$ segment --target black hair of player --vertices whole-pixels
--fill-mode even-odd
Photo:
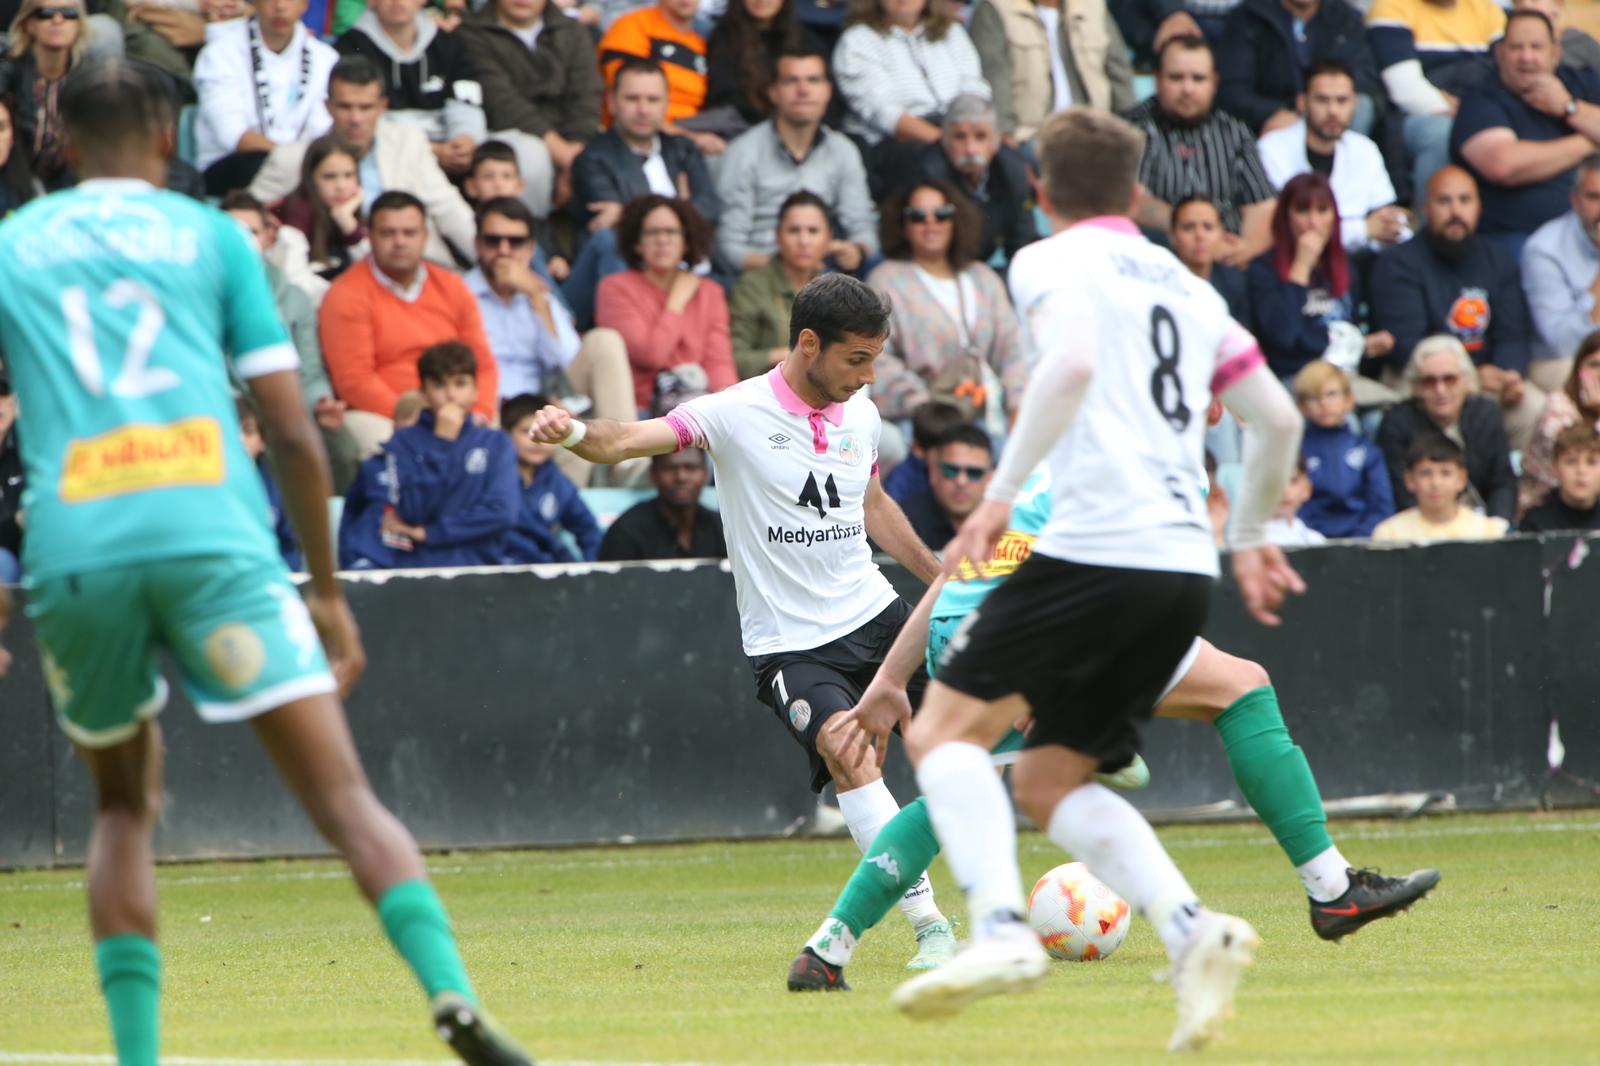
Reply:
[[[72,69],[59,93],[58,108],[66,135],[80,156],[94,157],[103,153],[112,153],[137,140],[151,141],[173,136],[177,110],[174,93],[162,74],[153,66],[121,56],[87,59]]]
[[[537,413],[551,403],[550,399],[542,394],[532,393],[524,393],[507,399],[502,405],[500,411],[500,425],[509,432],[514,429],[520,421]]]
[[[377,64],[369,56],[362,54],[350,54],[341,57],[332,68],[329,75],[329,91],[331,96],[332,86],[336,83],[354,87],[360,87],[377,84],[381,96],[387,97],[389,90],[383,73]]]
[[[369,218],[374,225],[380,212],[397,210],[414,209],[421,213],[425,221],[427,217],[426,208],[422,201],[413,194],[399,190],[390,190],[382,193],[374,200],[369,212]]]
[[[941,448],[949,445],[958,444],[978,448],[993,457],[993,444],[987,433],[979,426],[970,422],[962,422],[946,429],[938,438],[936,447]]]
[[[809,328],[816,336],[823,351],[833,344],[845,341],[848,335],[875,338],[887,337],[890,329],[891,306],[886,296],[849,275],[841,273],[826,273],[812,280],[797,293],[791,313],[789,344],[791,350],[798,345],[801,332]]]
[[[1465,453],[1461,446],[1442,434],[1434,433],[1427,433],[1413,441],[1407,452],[1406,470],[1413,470],[1420,464],[1426,462],[1449,463],[1465,470],[1467,466]]]
[[[530,239],[534,236],[536,225],[531,211],[521,199],[514,197],[498,197],[479,203],[475,218],[477,231],[481,235],[486,217],[492,214],[500,216],[514,222],[520,222],[526,225]]]
[[[418,358],[417,367],[421,381],[444,385],[451,376],[466,374],[476,379],[478,366],[474,351],[458,339],[435,344],[425,349]]]

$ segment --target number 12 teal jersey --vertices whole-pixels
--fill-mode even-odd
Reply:
[[[282,324],[260,259],[243,230],[228,216],[188,198],[138,181],[101,179],[32,202],[0,227],[0,346],[20,403],[20,443],[27,476],[25,564],[30,580],[175,556],[224,555],[276,559],[264,490],[255,467],[242,445],[225,359],[246,379],[298,367],[298,357]]]

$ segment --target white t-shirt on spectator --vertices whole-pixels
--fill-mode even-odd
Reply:
[[[677,198],[679,192],[669,173],[660,150],[660,139],[658,135],[652,140],[650,153],[643,164],[643,174],[652,193],[670,198]]]
[[[218,160],[234,152],[241,137],[253,129],[279,145],[314,138],[328,131],[332,121],[325,105],[329,74],[339,57],[337,52],[311,35],[302,24],[296,24],[292,38],[282,53],[274,53],[261,44],[254,18],[212,23],[206,29],[206,42],[195,61],[194,74],[199,110],[196,134],[197,164],[202,171]],[[261,108],[252,55],[253,41],[266,93],[265,108]]]
[[[964,274],[949,279],[936,277],[918,266],[916,270],[918,278],[948,315],[952,321],[958,324],[960,339],[963,346],[971,345],[971,317],[976,313],[977,296],[971,279]],[[957,286],[958,282],[961,287],[958,293]]]
[[[1053,110],[1061,110],[1072,105],[1072,93],[1059,42],[1060,32],[1060,8],[1048,7],[1041,4],[1034,7],[1046,31],[1054,95]]]
[[[680,447],[700,447],[709,451],[716,468],[720,510],[735,584],[744,651],[750,656],[813,649],[859,629],[898,598],[872,557],[865,529],[864,496],[874,476],[881,423],[876,405],[863,393],[816,412],[799,399],[776,368],[767,374],[682,404],[665,417],[677,432]]]

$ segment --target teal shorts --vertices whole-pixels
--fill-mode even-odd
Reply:
[[[930,679],[936,677],[938,662],[955,633],[967,616],[960,615],[945,617],[930,618],[926,656],[926,665]],[[1014,764],[1024,745],[1025,736],[1022,732],[1012,728],[991,751],[992,760],[997,767]]]
[[[33,623],[55,709],[64,732],[78,745],[99,748],[124,742],[164,707],[169,692],[159,669],[158,651],[168,649],[179,665],[183,683],[201,718],[208,722],[242,721],[301,698],[338,690],[310,616],[281,561],[239,556],[209,556],[168,559],[47,578],[30,584],[27,611]]]

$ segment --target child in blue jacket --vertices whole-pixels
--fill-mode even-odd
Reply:
[[[1369,538],[1375,526],[1395,512],[1391,483],[1381,449],[1348,427],[1348,417],[1355,405],[1349,378],[1341,369],[1323,360],[1312,360],[1294,378],[1294,392],[1306,421],[1301,451],[1312,486],[1312,497],[1300,508],[1299,517],[1309,527],[1328,538]]]
[[[527,428],[534,415],[550,402],[546,397],[527,393],[507,400],[501,407],[501,423],[516,449],[520,496],[520,507],[516,523],[508,537],[506,548],[507,562],[518,564],[595,560],[603,534],[576,486],[550,460],[555,450],[554,446],[535,443],[528,437]],[[577,544],[582,558],[575,557],[569,544],[560,537],[565,530]]]
[[[417,362],[425,408],[415,425],[397,429],[380,454],[365,462],[348,493],[340,533],[340,563],[347,568],[406,568],[503,565],[507,536],[516,522],[519,503],[515,448],[505,433],[476,424],[471,411],[477,397],[476,360],[470,347],[452,340],[425,349]]]

